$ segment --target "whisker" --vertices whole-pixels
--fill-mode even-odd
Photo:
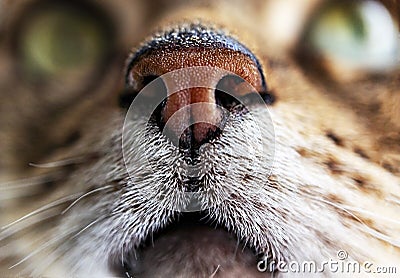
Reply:
[[[380,219],[396,224],[400,224],[400,220],[397,220],[389,218],[383,216],[364,209],[358,207],[354,207],[345,205],[341,205],[339,206],[331,202],[324,199],[315,197],[308,193],[307,192],[306,196],[314,200],[328,204],[340,209],[348,213],[349,211],[356,212],[371,216],[375,219]],[[356,216],[352,214],[349,214],[352,216],[356,218]],[[367,224],[363,223],[361,223],[365,225]]]
[[[102,216],[87,225],[77,233],[68,239],[65,239],[77,231],[79,229],[71,229],[63,234],[55,237],[52,239],[46,241],[43,245],[32,252],[13,265],[8,268],[12,269],[20,265],[28,260],[37,254],[45,250],[53,245],[58,243],[59,242],[63,241],[63,243],[68,242],[68,240],[71,240],[75,238],[92,226],[100,221],[101,221],[108,217],[109,216]],[[62,243],[58,248],[63,245]]]
[[[34,221],[33,221],[26,225],[22,225],[21,227],[8,230],[7,229],[1,232],[0,233],[0,242],[28,228],[31,228],[38,224],[50,219],[56,217],[60,215],[59,212],[55,212],[57,213],[54,213],[44,217],[40,217],[40,218]]]
[[[107,218],[109,216],[105,215],[104,215],[91,222],[83,228],[81,229],[75,229],[68,234],[67,236],[68,236],[79,230],[80,231],[78,232],[72,236],[65,240],[58,246],[46,257],[47,259],[38,266],[36,266],[34,271],[32,272],[31,276],[35,277],[39,277],[44,270],[45,270],[52,264],[58,260],[66,254],[69,250],[68,248],[64,248],[64,247],[68,241],[72,240],[97,223]],[[74,273],[74,269],[70,272]]]
[[[15,245],[13,242],[8,242],[3,245],[0,246],[0,265],[2,265],[3,266],[5,261],[8,261],[12,259],[10,258],[14,258],[18,257],[18,250],[16,250]]]
[[[86,197],[98,192],[108,189],[113,188],[115,187],[111,185],[106,185],[108,186],[102,186],[104,187],[97,188],[82,195],[72,203],[63,211],[61,212],[62,216],[64,214],[80,201]]]
[[[62,252],[58,252],[58,249],[65,244],[61,244],[57,249],[53,251],[47,256],[45,260],[40,262],[40,264],[35,266],[35,267],[30,275],[32,277],[41,277],[43,276],[43,272],[47,269],[55,262],[57,261],[62,257],[68,252],[68,249],[66,249]]]
[[[220,267],[220,265],[219,263],[215,270],[209,277],[209,278],[213,278],[217,273]]]
[[[371,216],[375,219],[379,219],[378,218],[386,221],[391,222],[395,224],[400,224],[400,221],[385,217],[381,215],[379,215],[361,208],[352,207],[348,206],[343,206],[343,208],[345,208],[348,210],[355,212],[363,213],[363,214]]]
[[[387,197],[386,200],[400,206],[400,198],[395,198],[397,197],[389,196],[391,197]]]
[[[400,241],[396,240],[394,240],[388,236],[375,230],[370,227],[358,217],[352,213],[343,206],[340,206],[329,201],[319,198],[311,196],[308,196],[313,199],[324,203],[330,205],[347,213],[351,216],[361,224],[363,225],[363,226],[370,235],[376,238],[386,242],[396,247],[400,247]]]
[[[370,228],[369,226],[365,225],[365,229],[366,228],[368,233],[374,237],[381,240],[386,242],[396,247],[400,247],[400,241],[392,238],[391,237],[384,234],[375,230],[375,229]]]
[[[12,181],[7,182],[3,183],[0,183],[0,201],[6,201],[14,199],[32,196],[36,195],[42,191],[44,187],[55,182],[60,181],[64,178],[65,174],[60,171],[58,172],[52,172],[54,173],[39,176]]]
[[[73,239],[77,237],[85,231],[97,223],[107,218],[109,216],[102,216],[98,218],[87,225],[83,228],[70,239]]]
[[[71,165],[76,164],[80,164],[85,162],[87,158],[85,157],[87,156],[77,156],[79,157],[75,157],[57,161],[45,163],[29,163],[28,165],[33,167],[40,168],[51,168],[62,167]]]
[[[42,185],[49,182],[53,182],[54,181],[62,178],[60,174],[60,176],[58,176],[59,172],[58,173],[54,173],[40,176],[22,179],[21,179],[14,181],[5,182],[0,184],[0,191],[9,191],[13,190],[24,189],[27,187],[31,187],[37,185]]]
[[[40,248],[38,248],[29,254],[13,265],[8,268],[11,269],[12,269],[20,265],[28,260],[32,257],[50,247],[60,241],[64,239],[68,236],[74,232],[74,230],[70,230],[62,235],[46,241]]]
[[[237,255],[238,250],[240,245],[240,241],[238,238],[237,241],[234,252],[232,259],[232,260],[236,260],[235,259]]]
[[[83,193],[75,193],[52,202],[33,211],[10,223],[2,227],[0,230],[5,230],[13,226],[22,221],[49,209],[56,207],[74,199],[78,196],[82,194]]]

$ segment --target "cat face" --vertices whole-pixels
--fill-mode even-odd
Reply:
[[[398,5],[393,1],[305,1],[201,2],[159,1],[155,2],[27,1],[19,4],[5,3],[11,12],[2,22],[1,73],[1,126],[2,150],[1,191],[0,269],[7,273],[58,276],[134,277],[183,276],[293,276],[287,267],[290,263],[313,262],[319,266],[330,260],[356,262],[366,270],[365,262],[373,262],[373,266],[399,266],[399,243],[395,240],[400,228],[395,219],[399,208],[399,72]],[[328,276],[336,273],[326,269],[322,274]]]

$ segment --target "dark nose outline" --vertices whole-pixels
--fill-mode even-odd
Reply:
[[[252,52],[241,43],[229,36],[219,31],[200,24],[191,24],[184,27],[173,29],[157,35],[132,54],[128,61],[126,75],[126,87],[132,89],[137,90],[142,86],[141,82],[146,78],[146,75],[161,75],[164,73],[182,67],[191,66],[183,62],[175,64],[175,68],[169,66],[169,64],[174,64],[174,59],[182,61],[182,57],[178,55],[172,58],[172,62],[164,57],[171,56],[171,52],[179,53],[183,51],[190,52],[194,57],[192,63],[193,66],[210,65],[213,58],[218,60],[218,54],[229,51],[247,59],[246,63],[252,64],[257,69],[254,74],[257,76],[258,84],[254,84],[258,92],[268,92],[267,87],[261,66],[258,60]],[[199,148],[202,144],[211,140],[216,137],[222,132],[220,128],[222,124],[226,119],[226,115],[219,111],[219,105],[225,107],[227,103],[233,102],[230,98],[220,94],[217,95],[217,91],[211,92],[204,89],[201,90],[192,88],[183,92],[178,92],[168,97],[164,103],[164,107],[161,108],[160,125],[164,128],[165,124],[172,115],[180,109],[186,106],[194,103],[203,102],[213,104],[215,108],[208,111],[198,111],[193,113],[189,112],[187,119],[182,119],[182,123],[195,122],[190,126],[181,134],[172,134],[176,136],[184,136],[179,147],[188,148]],[[205,123],[195,123],[196,119],[191,119],[195,113],[209,113],[208,118]],[[147,73],[134,68],[145,59],[147,59],[147,64],[153,64],[153,72],[146,67]],[[204,53],[209,51],[211,57],[200,56],[200,58],[196,58],[196,53],[200,52]],[[274,98],[265,93],[267,102],[272,102]],[[157,65],[160,68],[158,73]],[[232,63],[236,62],[231,60]]]

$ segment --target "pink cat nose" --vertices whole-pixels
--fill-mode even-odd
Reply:
[[[202,144],[211,140],[220,133],[223,128],[224,114],[223,108],[216,103],[215,90],[212,88],[189,88],[169,95],[163,108],[161,114],[161,120],[167,130],[164,132],[175,140],[179,140],[187,145],[186,147],[198,147]]]
[[[127,85],[136,91],[140,91],[146,84],[150,77],[154,79],[160,77],[165,86],[165,90],[158,90],[151,92],[155,94],[165,94],[165,99],[158,113],[157,121],[163,132],[174,144],[185,149],[195,149],[219,136],[223,131],[230,109],[240,104],[239,98],[254,93],[267,92],[265,81],[260,64],[252,52],[233,38],[221,32],[199,25],[194,25],[167,32],[155,37],[145,44],[132,55],[128,63],[126,79]],[[201,72],[188,74],[184,71],[195,68],[209,68],[209,72]],[[201,84],[201,86],[183,87],[179,85],[189,83]],[[166,79],[165,75],[178,72],[172,77]],[[223,74],[219,74],[222,70]]]

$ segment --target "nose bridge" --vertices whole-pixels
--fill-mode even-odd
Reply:
[[[164,113],[165,120],[168,120],[175,112],[184,107],[196,103],[203,103],[201,102],[216,104],[214,88],[198,87],[184,89],[176,92],[169,92],[166,101]],[[213,106],[208,105],[204,107],[204,111],[202,106],[194,106],[193,109],[190,109],[190,114],[195,120],[201,118],[208,117],[214,117],[215,113],[215,109],[213,109]],[[203,113],[205,115],[199,115]]]
[[[188,89],[188,93],[190,96],[190,104],[199,103],[209,103],[214,104],[216,103],[214,89],[212,88],[196,87],[198,88],[192,88]],[[216,109],[217,107],[214,105],[196,105],[191,108],[191,116],[195,122],[199,121],[202,119],[209,119],[211,120],[215,118],[217,112]]]
[[[213,85],[206,87],[196,87],[184,89],[177,92],[169,92],[163,112],[163,121],[166,125],[165,127],[178,138],[182,135],[182,131],[190,128],[194,140],[199,143],[205,140],[209,135],[215,131],[221,119],[221,112],[216,104]],[[174,117],[172,116],[179,111],[179,117]],[[200,104],[204,102],[204,106]]]
[[[212,88],[193,88],[189,89],[191,97],[191,104],[200,103],[207,103],[212,105],[192,105],[190,110],[193,123],[193,132],[194,138],[197,142],[201,142],[205,140],[209,136],[210,132],[215,132],[219,122],[221,121],[221,112],[216,103],[214,89]]]

